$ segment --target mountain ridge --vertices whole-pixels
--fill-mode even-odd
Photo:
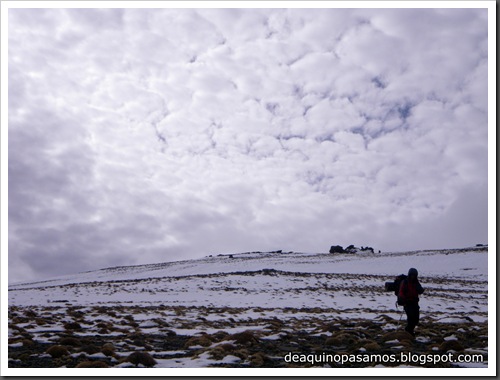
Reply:
[[[35,281],[9,284],[9,288],[13,288],[28,285],[45,284],[62,278],[100,272],[112,272],[121,270],[126,271],[143,268],[143,269],[160,270],[166,267],[187,264],[202,263],[209,259],[253,259],[252,255],[256,255],[260,258],[286,256],[290,255],[306,257],[307,256],[324,256],[349,259],[355,257],[384,257],[389,256],[393,257],[402,256],[424,254],[437,254],[435,253],[445,254],[467,252],[487,252],[488,248],[487,246],[441,249],[432,249],[405,251],[374,253],[362,252],[355,254],[350,254],[346,253],[342,254],[320,253],[294,252],[287,252],[279,253],[275,251],[265,252],[257,251],[253,252],[229,253],[213,255],[192,259],[143,264],[125,265],[97,269],[69,274],[58,277]]]

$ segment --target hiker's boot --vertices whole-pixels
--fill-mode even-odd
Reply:
[[[409,333],[414,337],[415,337],[415,333],[413,329],[410,329],[407,325],[405,328],[405,331]]]

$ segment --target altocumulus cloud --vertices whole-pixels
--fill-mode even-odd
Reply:
[[[222,252],[281,249],[324,252],[331,244],[360,244],[386,250],[455,247],[487,241],[487,9],[9,9],[9,281],[16,282],[103,267],[192,258]]]

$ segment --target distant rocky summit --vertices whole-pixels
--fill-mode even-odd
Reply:
[[[342,246],[338,245],[334,245],[330,247],[329,253],[347,253],[354,254],[362,252],[369,252],[374,253],[374,249],[371,247],[365,247],[361,246],[360,248],[353,246],[355,245],[350,245],[344,249]]]
[[[331,246],[329,253],[345,253],[345,252],[342,246],[338,245],[334,245],[336,246]]]

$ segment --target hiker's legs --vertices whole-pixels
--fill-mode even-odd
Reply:
[[[413,335],[415,335],[414,330],[416,325],[418,325],[419,321],[419,305],[417,304],[410,304],[405,306],[405,311],[407,315],[407,325],[405,329],[408,332]]]
[[[415,325],[416,327],[415,320],[413,312],[413,310],[414,309],[406,307],[405,309],[407,316],[407,324],[405,328],[405,331],[409,332],[410,334],[415,335],[414,331]]]

